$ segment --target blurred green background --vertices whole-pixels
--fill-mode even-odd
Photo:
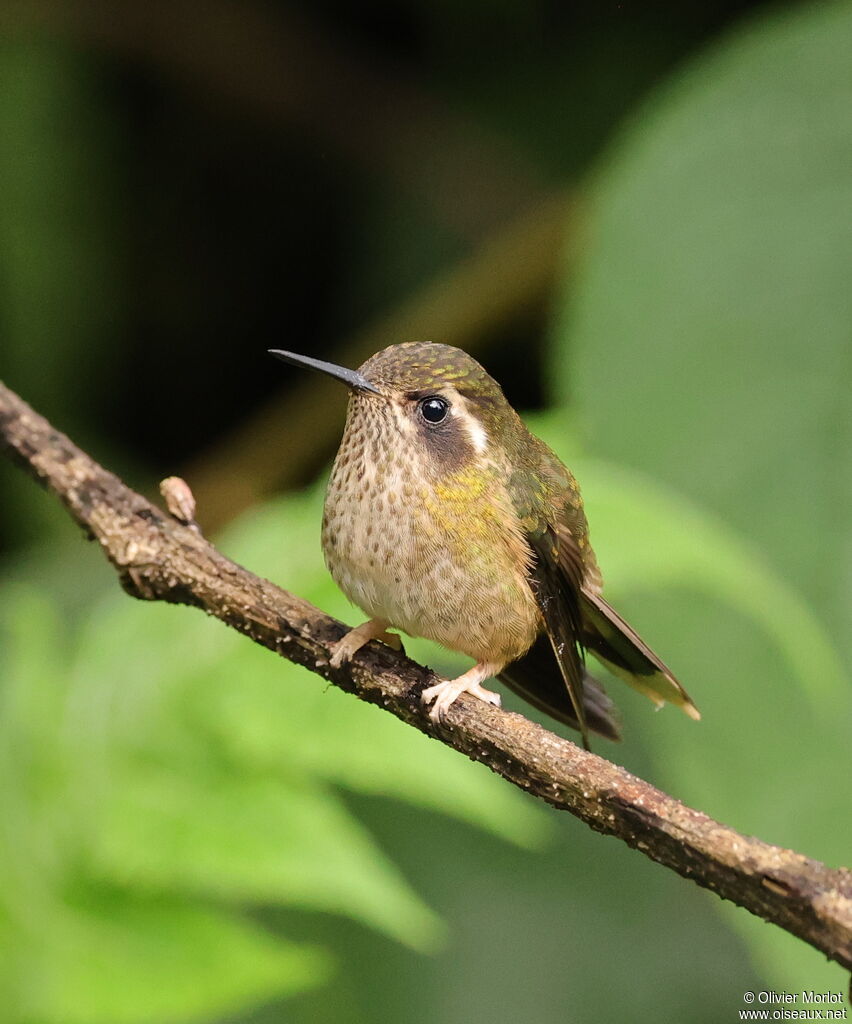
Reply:
[[[169,473],[185,475],[199,500],[199,519],[228,555],[350,622],[359,620],[324,572],[318,540],[323,481],[345,414],[342,390],[271,363],[264,350],[279,345],[353,365],[390,342],[429,337],[474,351],[580,479],[609,596],[676,670],[705,715],[700,725],[611,685],[625,718],[626,742],[597,751],[734,827],[837,865],[850,860],[852,353],[852,6],[847,3],[566,4],[553,0],[264,3],[257,0],[96,3],[33,1],[0,5],[0,378],[145,494]],[[734,1021],[746,989],[846,991],[844,972],[801,943],[512,789],[485,770],[187,609],[133,603],[55,503],[4,462],[0,468],[0,1005],[7,1024],[563,1021]],[[449,671],[453,657],[414,641],[408,652]]]

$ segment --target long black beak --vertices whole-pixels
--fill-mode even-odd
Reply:
[[[327,374],[343,382],[353,389],[381,395],[379,390],[369,382],[358,372],[310,357],[281,350],[268,350],[270,354],[286,362],[294,365],[307,367]]]

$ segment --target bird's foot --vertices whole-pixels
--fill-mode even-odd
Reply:
[[[449,708],[461,694],[467,692],[481,700],[499,707],[501,706],[501,698],[499,694],[486,689],[481,685],[482,681],[498,674],[504,666],[487,663],[479,663],[470,670],[454,680],[444,680],[424,690],[421,695],[422,701],[427,704],[435,701],[428,715],[434,722],[441,722]]]
[[[330,662],[331,668],[338,668],[351,659],[358,650],[371,640],[376,639],[383,641],[395,650],[403,651],[402,640],[398,635],[387,632],[388,623],[382,620],[372,619],[352,629],[339,640],[335,646]]]

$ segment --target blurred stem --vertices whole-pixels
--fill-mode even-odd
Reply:
[[[114,266],[120,229],[110,185],[113,180],[113,133],[102,98],[94,88],[82,57],[65,46],[43,39],[15,45],[0,39],[0,338],[0,370],[14,379],[27,394],[85,436],[91,434],[87,418],[100,387],[101,353],[114,342],[115,324],[122,302]],[[54,530],[56,518],[34,507],[14,482],[9,488],[0,516],[9,516],[3,530],[6,539],[29,540]]]
[[[170,517],[92,460],[12,392],[0,385],[0,442],[14,460],[62,500],[74,519],[100,544],[127,591],[137,598],[195,605],[257,642],[488,766],[514,784],[575,815],[597,831],[617,837],[655,861],[795,935],[845,967],[852,970],[852,871],[830,868],[804,856],[739,833],[684,805],[620,768],[522,718],[465,695],[450,707],[445,723],[432,723],[419,695],[434,679],[431,673],[380,644],[370,643],[346,668],[331,670],[329,655],[346,628],[312,606],[227,560],[194,529]]]
[[[538,168],[509,140],[454,111],[397,68],[390,67],[292,10],[229,0],[101,3],[97,0],[25,0],[0,7],[0,30],[11,36],[44,32],[141,61],[185,85],[205,102],[232,104],[276,128],[293,125],[355,166],[409,193],[458,237],[480,248],[470,257],[379,320],[340,345],[338,361],[355,366],[383,346],[411,338],[431,338],[475,351],[485,339],[520,313],[543,303],[555,277],[566,221],[567,197],[549,195]],[[299,390],[271,403],[183,472],[193,483],[210,527],[220,527],[258,498],[301,479],[332,448],[338,422],[332,411],[342,406],[333,386],[319,378],[300,382]]]
[[[458,236],[473,241],[525,207],[545,190],[539,170],[513,142],[454,110],[412,81],[402,68],[383,64],[376,54],[359,52],[350,41],[333,37],[329,29],[284,6],[226,0],[159,0],[104,3],[100,0],[7,0],[0,9],[0,29],[6,36],[47,32],[145,63],[187,85],[203,102],[234,107],[277,128],[296,126],[322,147],[371,174],[380,176],[412,195]]]
[[[476,252],[383,317],[357,332],[326,358],[354,368],[383,347],[405,340],[434,339],[475,353],[496,330],[525,311],[544,304],[558,272],[564,269],[559,262],[567,229],[578,217],[577,204],[566,195],[555,195],[497,233]],[[339,385],[320,374],[299,376],[297,391],[290,389],[257,412],[211,451],[184,470],[204,512],[205,527],[215,530],[268,493],[303,479],[306,471],[335,446],[345,406]]]
[[[428,337],[475,351],[491,333],[526,310],[542,304],[555,277],[569,198],[550,194],[538,169],[514,143],[453,109],[413,81],[403,68],[385,64],[290,9],[230,0],[159,0],[105,4],[97,0],[10,0],[0,8],[0,30],[13,40],[45,33],[137,61],[187,86],[201,102],[234,107],[276,129],[296,126],[319,146],[414,197],[445,228],[480,250],[394,310],[340,345],[338,361],[357,365],[381,347],[406,339]],[[201,501],[208,527],[222,526],[260,496],[301,479],[332,448],[337,425],[332,411],[341,401],[329,383],[316,378],[269,405],[185,471]]]

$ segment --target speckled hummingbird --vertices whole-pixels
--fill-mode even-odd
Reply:
[[[532,435],[507,401],[499,384],[469,354],[445,344],[412,342],[390,346],[371,357],[356,371],[287,351],[269,350],[279,359],[328,374],[349,386],[350,396],[345,428],[327,489],[321,540],[327,566],[342,591],[370,617],[339,640],[330,663],[338,668],[370,640],[379,639],[398,649],[402,641],[388,629],[428,638],[474,659],[475,665],[456,679],[439,681],[421,693],[433,719],[438,721],[464,691],[499,707],[500,698],[481,684],[496,676],[529,703],[580,731],[587,749],[589,729],[615,740],[620,736],[613,704],[585,667],[585,651],[659,706],[669,700],[697,720],[700,713],[671,672],[601,596],[602,578],[592,549],[579,488],[572,474],[544,442]]]

